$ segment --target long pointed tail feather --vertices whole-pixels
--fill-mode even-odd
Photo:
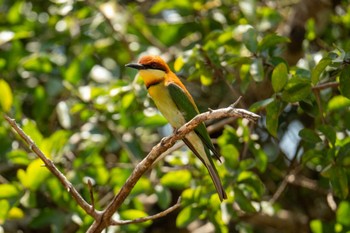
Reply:
[[[227,199],[227,196],[225,191],[222,185],[217,171],[213,162],[209,156],[208,158],[209,159],[205,161],[190,141],[186,138],[183,139],[184,142],[193,152],[202,162],[206,167],[213,182],[219,196],[221,202],[223,199]],[[205,152],[210,156],[209,151],[206,147],[205,150]]]
[[[209,164],[207,165],[206,163],[206,166],[209,172],[211,178],[214,184],[220,199],[220,201],[223,201],[223,199],[227,199],[227,196],[225,191],[222,185],[216,169],[214,166],[214,165]]]

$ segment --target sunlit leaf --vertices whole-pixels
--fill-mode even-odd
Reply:
[[[177,57],[177,58],[174,63],[174,68],[175,72],[179,72],[181,70],[185,63],[184,62],[184,58],[181,56]]]
[[[288,79],[288,71],[287,67],[285,63],[279,63],[275,68],[272,73],[271,79],[272,83],[272,86],[275,92],[277,92],[281,91],[286,84]]]
[[[349,219],[350,213],[350,203],[347,201],[342,201],[339,205],[336,214],[337,223],[338,222],[345,226],[350,226],[350,217]]]
[[[232,144],[228,144],[226,145],[222,145],[220,150],[221,154],[225,159],[225,165],[228,166],[233,169],[237,168],[239,163],[239,153],[237,149]]]
[[[20,219],[24,217],[24,213],[23,210],[17,207],[14,207],[10,209],[8,214],[8,218],[11,219]]]
[[[328,111],[334,111],[345,108],[349,106],[350,106],[350,99],[347,98],[339,95],[337,96],[335,96],[328,101]]]
[[[0,207],[1,205],[0,212],[0,224],[3,224],[7,218],[8,212],[10,208],[10,206],[9,202],[5,199],[0,199]]]
[[[33,191],[38,190],[39,186],[43,184],[45,180],[50,174],[49,170],[44,166],[43,167],[43,163],[40,159],[36,159],[29,164],[26,170],[22,170],[22,169],[18,170],[17,175],[18,179],[20,180],[21,184],[27,188],[28,188]]]
[[[6,156],[11,163],[15,164],[24,165],[28,165],[30,161],[28,157],[28,153],[26,151],[19,149],[15,150],[13,150],[7,153]]]
[[[191,179],[191,173],[187,170],[180,170],[176,171],[171,171],[165,174],[161,179],[161,184],[167,187],[177,189],[183,189],[189,186]]]
[[[332,61],[331,60],[330,58],[326,57],[322,59],[319,62],[312,70],[311,76],[312,84],[315,85],[319,82],[320,78],[320,77],[322,73],[328,65],[330,65]]]
[[[176,221],[176,225],[181,228],[188,226],[190,223],[197,219],[201,215],[202,211],[199,207],[188,206],[181,210],[177,217]]]
[[[120,212],[120,215],[123,220],[131,220],[146,217],[148,216],[147,213],[146,213],[143,211],[135,209],[128,209],[130,210],[125,210]],[[138,224],[145,227],[151,224],[153,222],[151,221],[145,221],[147,222],[140,223]]]
[[[17,187],[15,185],[11,184],[0,184],[0,199],[16,197],[19,193],[19,191]]]
[[[77,84],[81,79],[82,78],[82,74],[80,66],[80,63],[78,59],[74,59],[69,65],[66,70],[63,71],[63,75],[66,81],[67,81],[73,84]]]
[[[4,112],[8,112],[10,109],[12,105],[13,101],[13,97],[11,89],[9,85],[5,80],[1,79],[0,80],[0,91],[1,95],[0,100],[0,110],[1,108]]]
[[[43,139],[43,137],[40,131],[39,131],[37,126],[35,122],[27,119],[25,119],[24,121],[23,119],[23,124],[22,128],[25,133],[38,145],[40,145],[40,144]]]

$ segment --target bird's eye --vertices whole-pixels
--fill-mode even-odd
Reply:
[[[157,64],[155,63],[150,63],[150,68],[154,69],[158,69],[159,68]]]

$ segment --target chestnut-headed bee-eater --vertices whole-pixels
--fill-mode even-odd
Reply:
[[[132,63],[125,65],[138,70],[140,75],[143,80],[150,95],[158,109],[168,121],[172,127],[176,129],[179,128],[194,117],[199,113],[198,109],[191,95],[177,76],[172,72],[167,64],[161,57],[152,55],[148,55],[141,57],[138,63]],[[203,163],[206,167],[218,193],[220,200],[226,199],[227,197],[214,164],[211,158],[210,151],[219,159],[220,155],[215,148],[212,143],[204,123],[202,123],[195,128],[194,132],[191,132],[183,138],[184,142]]]

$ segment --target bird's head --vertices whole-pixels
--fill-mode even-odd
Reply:
[[[144,55],[146,56],[142,56],[139,60],[138,63],[130,63],[125,66],[130,67],[139,70],[159,70],[164,72],[168,72],[170,70],[168,66],[164,60],[159,56],[153,55]]]
[[[146,86],[153,83],[158,81],[163,80],[166,73],[170,72],[170,70],[168,66],[164,60],[159,56],[151,55],[146,55],[141,57],[137,63],[130,63],[125,66],[128,67],[133,68],[139,70],[139,73],[142,78],[145,82]]]

